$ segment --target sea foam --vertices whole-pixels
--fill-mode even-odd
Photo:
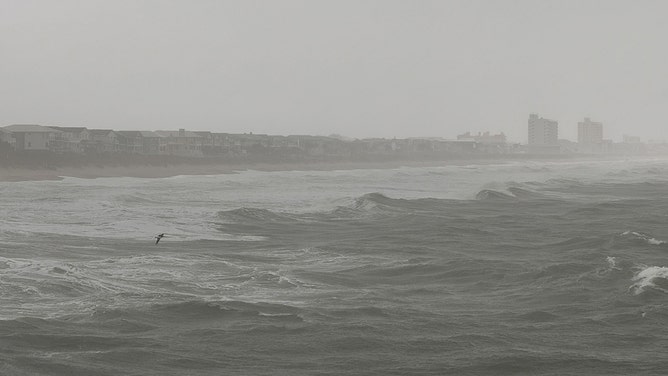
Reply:
[[[662,240],[659,240],[650,236],[649,235],[638,232],[632,231],[626,231],[621,235],[626,236],[627,236],[631,235],[646,242],[651,245],[660,245],[667,244],[667,242]]]
[[[633,293],[637,295],[649,289],[655,289],[663,292],[668,293],[668,289],[665,288],[668,283],[668,267],[650,266],[651,267],[646,267],[637,273],[632,279],[635,283],[629,288]]]

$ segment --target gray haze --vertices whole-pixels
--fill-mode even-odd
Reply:
[[[627,133],[647,140],[667,138],[665,110],[668,103],[668,53],[666,48],[668,1],[412,1],[324,1],[302,0],[260,1],[206,1],[68,0],[50,1],[0,0],[0,125],[23,123],[122,129],[185,129],[280,134],[340,134],[352,137],[391,137],[434,136],[450,138],[467,131],[505,132],[511,141],[525,141],[527,116],[531,111],[559,121],[561,138],[576,139],[576,122],[587,116],[604,123],[604,137],[617,140]]]

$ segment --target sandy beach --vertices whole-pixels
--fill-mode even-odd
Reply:
[[[387,169],[403,167],[436,167],[440,166],[496,164],[510,163],[522,160],[529,160],[539,162],[560,162],[582,160],[627,160],[630,156],[598,155],[584,155],[576,157],[572,155],[550,156],[526,156],[517,155],[504,158],[459,158],[444,160],[431,160],[357,161],[282,163],[176,163],[158,165],[144,164],[113,166],[98,166],[90,165],[81,167],[35,168],[22,168],[0,167],[0,182],[36,181],[61,180],[66,177],[84,178],[89,179],[115,177],[160,178],[184,175],[216,175],[237,173],[250,170],[259,171],[323,171],[369,169]]]
[[[121,166],[97,167],[93,166],[79,167],[63,167],[55,169],[4,168],[0,168],[0,181],[29,181],[52,180],[61,180],[66,177],[86,178],[89,179],[111,177],[129,177],[152,178],[160,178],[181,175],[192,175],[232,173],[238,171],[228,166],[175,165],[171,166],[160,166],[139,165],[135,166]]]
[[[317,171],[394,168],[405,166],[435,166],[459,164],[476,164],[485,163],[485,161],[458,161],[431,161],[351,162],[288,163],[276,164],[268,163],[246,164],[178,164],[158,166],[145,165],[123,166],[108,166],[62,167],[50,169],[10,168],[0,167],[0,182],[4,182],[61,180],[66,177],[71,177],[91,179],[97,178],[116,177],[161,178],[183,175],[214,175],[236,173],[249,170],[262,171]],[[495,161],[502,164],[502,161]]]

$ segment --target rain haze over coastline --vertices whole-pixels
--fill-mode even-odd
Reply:
[[[664,116],[668,95],[665,40],[668,2],[658,1],[140,1],[20,1],[0,0],[0,369],[0,376],[223,375],[664,375],[668,365],[663,349],[668,347],[668,145]]]
[[[0,47],[2,51],[0,99],[3,125],[20,123],[136,130],[175,129],[184,128],[237,133],[341,135],[357,138],[426,136],[452,138],[467,131],[503,132],[514,142],[526,142],[526,116],[533,111],[559,121],[560,137],[575,140],[577,122],[588,116],[605,122],[605,138],[618,140],[627,132],[645,140],[666,139],[663,111],[668,97],[666,74],[668,52],[662,47],[668,27],[662,18],[668,7],[664,1],[265,1],[4,1],[0,2]]]

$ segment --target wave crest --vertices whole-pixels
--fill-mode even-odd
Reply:
[[[234,223],[255,222],[276,222],[293,221],[294,217],[286,213],[273,212],[272,210],[258,208],[242,207],[242,208],[226,211],[222,211],[218,213],[219,217],[223,219]]]
[[[258,302],[254,303],[232,300],[230,301],[187,301],[178,303],[162,304],[156,305],[151,308],[152,313],[160,315],[162,317],[172,317],[176,319],[181,319],[189,317],[208,318],[218,318],[225,317],[241,319],[263,317],[274,319],[302,321],[298,308],[280,304]]]
[[[484,189],[479,192],[475,196],[477,200],[492,201],[513,201],[517,199],[516,197],[510,194],[504,193],[499,191],[488,189]]]
[[[641,240],[650,245],[664,245],[668,244],[668,242],[661,240],[659,240],[647,234],[641,233],[642,232],[630,231],[626,231],[620,235],[625,236],[626,236]]]
[[[629,288],[633,293],[637,295],[650,289],[668,293],[668,267],[650,266],[651,267],[646,267],[637,273],[632,279],[635,283]]]
[[[360,210],[366,210],[378,208],[380,206],[392,206],[395,199],[392,199],[382,194],[377,192],[373,192],[364,195],[356,199],[354,204],[354,208]]]

